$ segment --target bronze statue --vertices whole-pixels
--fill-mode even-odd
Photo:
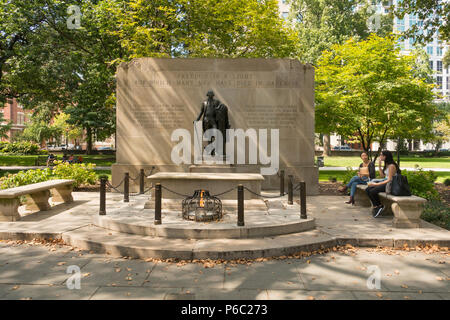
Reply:
[[[202,103],[200,114],[198,116],[196,121],[199,121],[203,117],[202,125],[203,133],[209,129],[218,129],[222,133],[223,141],[223,155],[225,155],[226,145],[226,129],[230,129],[230,125],[228,117],[228,109],[226,105],[221,103],[220,101],[214,98],[214,92],[210,89],[207,93],[208,99]],[[213,142],[211,140],[209,143]]]

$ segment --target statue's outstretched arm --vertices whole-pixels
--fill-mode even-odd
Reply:
[[[205,108],[204,104],[203,103],[201,109],[200,113],[197,118],[196,121],[199,121],[201,118],[204,112]]]

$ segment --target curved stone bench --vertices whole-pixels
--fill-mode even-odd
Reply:
[[[52,189],[53,202],[63,202],[68,203],[73,201],[72,192],[74,180],[62,179],[57,180],[51,180],[3,190],[0,191],[0,221],[15,221],[20,220],[20,216],[18,212],[18,208],[20,205],[20,197],[26,195],[27,197],[26,206],[27,210],[36,210],[43,211],[51,209],[48,201],[50,197],[50,189]]]
[[[389,195],[382,191],[379,196],[382,203],[385,207],[384,215],[389,214],[394,215],[393,223],[393,227],[400,228],[420,228],[420,217],[423,211],[423,205],[428,200],[417,196],[399,196]],[[357,185],[357,190],[355,196],[355,204],[359,206],[371,207],[370,199],[365,191],[368,186],[366,185]]]

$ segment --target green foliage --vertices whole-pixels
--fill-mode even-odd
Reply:
[[[344,184],[348,184],[350,182],[351,178],[357,175],[358,171],[359,170],[353,170],[352,167],[348,167],[347,166],[346,171],[343,177],[343,182]]]
[[[450,178],[448,178],[444,180],[444,185],[446,186],[450,186]]]
[[[375,13],[368,0],[291,0],[291,13],[290,18],[299,22],[295,24],[299,35],[299,46],[300,56],[302,60],[309,63],[316,64],[323,52],[335,44],[342,44],[351,37],[355,37],[359,39],[366,39],[370,33],[368,22],[372,20],[381,22],[376,34],[383,36],[392,31],[392,17],[389,15],[379,15]]]
[[[71,179],[75,180],[74,186],[79,186],[83,184],[88,184],[92,185],[96,183],[97,177],[93,168],[96,166],[93,164],[77,164],[79,163],[70,164],[67,162],[55,161],[56,166],[53,169],[53,173],[57,178],[62,179]]]
[[[449,20],[450,14],[450,2],[443,0],[403,0],[398,2],[398,6],[395,11],[395,15],[402,20],[405,16],[405,14],[416,15],[418,19],[422,20],[422,24],[417,24],[410,26],[410,28],[404,32],[405,37],[414,37],[417,42],[422,43],[427,43],[433,40],[434,33],[439,32],[441,40],[450,40],[450,35]],[[423,30],[427,30],[427,32],[422,32]]]
[[[437,175],[432,171],[425,171],[421,168],[417,168],[416,171],[410,171],[402,170],[402,175],[406,176],[408,180],[408,183],[410,187],[412,194],[429,200],[439,200],[440,196],[438,192],[435,188],[434,183],[437,179]]]
[[[5,142],[0,143],[0,152],[3,153],[17,154],[32,155],[41,154],[39,148],[40,150],[39,145],[36,144],[31,142],[25,142],[14,142],[13,143]]]
[[[434,224],[445,229],[450,230],[450,207],[444,203],[440,201],[432,200],[434,201],[429,201],[425,204],[423,214],[422,212],[421,219]]]
[[[44,169],[40,169],[21,171],[15,174],[9,174],[1,178],[0,179],[0,189],[6,189],[45,181],[53,179],[75,179],[74,186],[78,187],[87,184],[92,185],[96,183],[97,179],[97,175],[93,169],[95,165],[91,164],[73,164],[63,163],[59,161],[55,161],[56,166],[52,169],[48,168]]]
[[[335,45],[323,53],[316,70],[316,131],[323,132],[335,132],[340,135],[348,137],[355,137],[360,141],[364,149],[371,155],[370,145],[374,141],[379,141],[382,145],[388,137],[422,138],[432,135],[432,120],[438,112],[433,102],[434,95],[432,89],[432,85],[427,83],[427,79],[418,78],[416,67],[416,56],[410,56],[400,55],[399,50],[395,44],[397,40],[393,37],[382,38],[372,34],[366,41],[357,41],[353,38],[342,45]]]
[[[46,181],[54,178],[54,176],[51,169],[47,168],[42,170],[40,169],[33,170],[21,171],[15,174],[10,174],[4,177],[0,178],[0,189],[4,189],[16,187],[36,183]]]

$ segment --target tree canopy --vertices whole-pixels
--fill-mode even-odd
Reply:
[[[69,2],[56,0],[0,0],[0,102],[11,97],[17,98],[24,107],[31,109],[52,105],[53,115],[62,112],[69,114],[68,123],[82,128],[87,132],[88,152],[92,146],[92,137],[103,138],[115,132],[115,76],[117,65],[137,57],[254,57],[277,58],[294,57],[297,53],[297,33],[278,16],[277,0],[232,0],[228,1],[208,0],[78,0]],[[74,18],[80,23],[74,28],[68,27],[76,11],[68,10],[70,5],[78,5],[80,15]]]
[[[382,146],[388,137],[400,137],[407,138],[412,135],[416,138],[432,136],[433,120],[439,112],[433,102],[434,95],[432,91],[433,85],[428,83],[426,78],[421,77],[416,67],[417,55],[404,56],[399,54],[399,50],[395,45],[396,39],[392,36],[384,38],[372,34],[367,40],[358,41],[352,38],[341,45],[335,45],[324,52],[318,63],[318,67],[316,71],[316,131],[327,130],[348,137],[353,137],[361,143],[364,149],[371,155],[371,142],[378,141]]]

